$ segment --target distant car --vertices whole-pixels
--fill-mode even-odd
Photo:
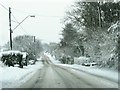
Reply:
[[[82,66],[96,66],[98,64],[96,63],[82,63]]]
[[[98,64],[96,63],[91,63],[91,66],[96,66]]]
[[[32,65],[35,64],[35,60],[30,60],[29,63],[30,64]]]
[[[90,66],[90,63],[84,63],[84,66]]]

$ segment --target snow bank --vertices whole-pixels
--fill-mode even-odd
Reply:
[[[49,59],[53,62],[51,63],[58,64],[61,62],[57,60],[56,60],[54,56],[52,57],[50,53],[44,53],[45,55],[49,57]]]
[[[3,88],[12,88],[17,87],[21,85],[28,80],[35,74],[37,70],[43,67],[43,66],[42,62],[38,61],[35,65],[32,65],[24,66],[22,69],[17,67],[0,67],[0,71],[3,71],[1,72],[0,73],[0,82],[2,82],[2,84],[0,88],[2,87]]]
[[[113,71],[108,69],[101,69],[95,66],[86,67],[86,66],[79,65],[75,64],[71,65],[65,64],[55,63],[57,62],[54,62],[59,60],[55,60],[49,53],[45,53],[50,59],[54,64],[62,66],[68,67],[82,71],[90,74],[102,77],[113,81],[118,82],[118,72],[117,71]],[[85,57],[81,57],[78,59],[87,59]]]
[[[54,64],[58,65],[64,67],[62,66],[69,67],[73,70],[76,70],[74,69],[78,70],[91,74],[97,76],[108,79],[109,80],[116,82],[118,82],[118,72],[116,71],[111,70],[107,69],[103,68],[105,69],[101,68],[101,69],[95,66],[92,66],[88,67],[76,64],[71,65],[65,64],[56,63],[55,61],[59,61],[57,60],[56,60],[53,58],[52,57],[49,53],[46,54]],[[79,58],[81,59],[85,59],[87,58],[81,57]]]
[[[116,71],[111,70],[107,69],[101,69],[94,66],[88,67],[75,64],[73,65],[62,64],[58,64],[58,65],[72,68],[78,70],[88,73],[94,75],[104,78],[111,80],[115,82],[118,82],[118,72]]]

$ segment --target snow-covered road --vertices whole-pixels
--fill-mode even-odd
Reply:
[[[43,60],[44,66],[44,67],[37,72],[37,73],[33,76],[37,78],[32,78],[22,85],[19,87],[26,88],[118,88],[118,83],[104,78],[93,75],[83,72],[80,71],[72,68],[53,64],[48,58]]]
[[[30,65],[26,67],[25,68],[25,65],[23,69],[16,67],[0,67],[0,76],[1,88],[118,88],[118,76],[117,72],[110,71],[93,68],[83,67],[79,65],[71,65],[61,64],[56,60],[48,54],[44,54],[41,59],[42,60],[38,61],[35,65]]]

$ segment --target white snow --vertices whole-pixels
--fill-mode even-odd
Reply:
[[[102,69],[95,67],[97,66],[94,66],[88,67],[75,64],[74,65],[62,64],[58,64],[61,66],[69,67],[74,69],[82,71],[90,74],[98,76],[111,80],[115,82],[118,82],[118,72],[116,71],[111,70],[107,69],[103,68],[105,69],[101,68]]]
[[[27,58],[26,57],[28,53],[26,52],[22,52],[23,58]]]
[[[79,64],[86,63],[90,61],[90,58],[81,56],[82,57],[74,57],[74,62],[75,64]]]
[[[50,53],[44,53],[45,55],[49,57],[49,58],[52,62],[53,63],[60,64],[60,61],[54,59],[56,58],[53,56],[52,57]]]
[[[43,65],[41,61],[41,59],[39,59],[38,63],[37,61],[35,65],[31,65],[25,66],[22,68],[18,68],[17,66],[13,67],[8,67],[4,66],[0,61],[0,89],[3,88],[12,88],[17,87],[21,85],[32,77],[37,71],[38,70],[43,67]],[[106,78],[115,82],[118,82],[118,72],[116,71],[114,71],[106,69],[101,69],[93,66],[89,67],[79,65],[75,64],[71,65],[65,64],[60,64],[60,62],[53,57],[48,53],[43,53],[49,57],[49,58],[54,64],[59,65],[63,67],[63,66],[65,67],[69,67],[71,71],[72,70],[78,70],[91,74],[105,78]]]
[[[23,52],[15,50],[11,50],[7,51],[4,51],[0,52],[0,57],[2,57],[2,55],[14,54],[18,54],[18,53],[23,55],[23,58],[25,58],[28,53],[27,52]]]
[[[15,67],[7,67],[0,65],[0,83],[2,83],[0,87],[1,88],[13,88],[19,86],[31,78],[37,71],[39,69],[43,67],[43,65],[41,61],[37,61],[35,65],[31,65],[25,66],[22,68],[18,68],[17,66]]]
[[[104,68],[99,68],[95,66],[91,66],[89,67],[76,64],[71,65],[65,64],[56,63],[57,60],[56,60],[53,58],[52,57],[50,54],[46,54],[54,64],[67,67],[71,68],[72,70],[76,70],[74,69],[78,70],[88,73],[94,75],[105,78],[111,80],[115,82],[118,82],[118,71],[116,71]]]
[[[5,55],[16,53],[22,53],[20,51],[12,50],[8,50],[10,51],[6,51],[0,52],[0,57],[3,53],[4,55],[7,54]]]

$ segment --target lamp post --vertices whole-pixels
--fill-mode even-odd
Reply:
[[[21,25],[21,23],[25,21],[28,17],[36,17],[33,15],[29,15],[24,18],[14,29],[11,29],[11,11],[9,7],[9,20],[10,32],[10,47],[12,51],[12,34],[15,29],[20,25]]]
[[[33,15],[30,15],[26,16],[16,27],[12,30],[14,30],[23,22],[29,17],[36,17]]]

